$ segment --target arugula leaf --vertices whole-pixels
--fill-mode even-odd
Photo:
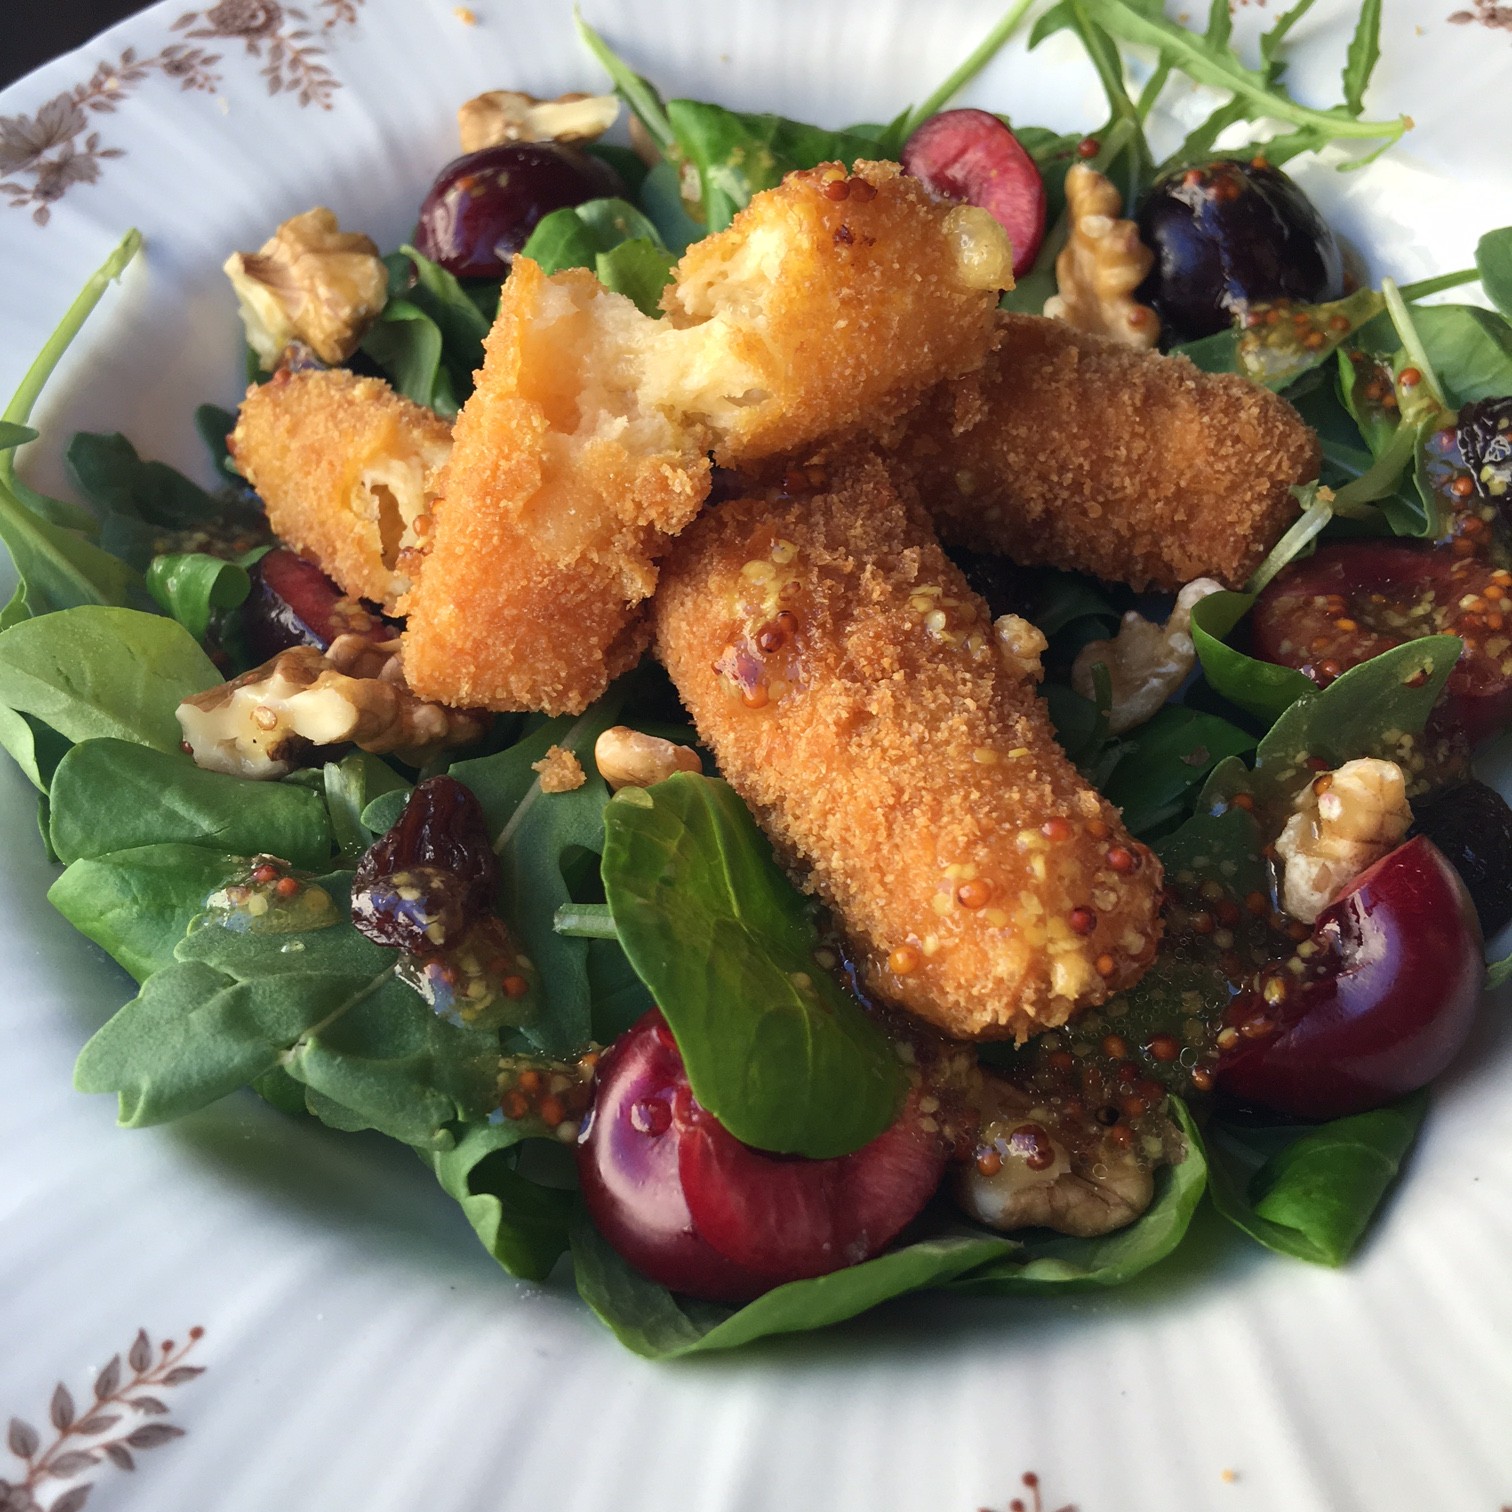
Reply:
[[[895,1116],[907,1082],[902,1067],[885,1035],[814,959],[821,942],[809,907],[785,877],[746,807],[724,782],[683,772],[649,789],[623,789],[604,813],[603,883],[622,947],[661,1008],[679,1044],[694,1095],[736,1138],[763,1149],[823,1159],[855,1151],[884,1130]]]
[[[212,922],[193,930],[176,946],[174,963],[148,977],[139,994],[98,1031],[80,1053],[74,1078],[79,1090],[119,1094],[121,1123],[132,1127],[164,1122],[193,1111],[278,1067],[311,1090],[311,1109],[346,1128],[370,1127],[427,1150],[451,1145],[450,1123],[485,1116],[496,1097],[497,1036],[453,1026],[436,1016],[395,974],[395,954],[371,943],[351,927],[345,911],[352,874],[339,873],[317,880],[336,904],[329,927],[293,933],[237,931]]]
[[[140,577],[127,565],[76,532],[77,527],[93,531],[93,521],[76,506],[49,499],[26,486],[16,475],[14,451],[16,443],[0,448],[0,537],[11,556],[19,580],[14,596],[0,613],[0,629],[8,628],[26,617],[85,604],[124,604],[140,589]],[[24,431],[38,397],[63,355],[112,281],[118,278],[141,247],[141,235],[133,229],[89,279],[34,362],[0,419],[7,426]]]
[[[532,1280],[544,1280],[569,1244],[569,1222],[576,1200],[569,1190],[543,1186],[520,1174],[513,1164],[522,1135],[518,1125],[507,1122],[469,1125],[451,1149],[432,1151],[428,1159],[444,1190],[460,1205],[485,1248],[509,1274]]]
[[[221,680],[215,668],[187,631],[173,620],[124,608],[87,605],[15,624],[0,635],[0,703],[43,720],[67,739],[77,741],[104,736],[118,737],[163,751],[178,751],[181,737],[174,711],[183,699]]]
[[[265,548],[258,548],[238,562],[203,553],[168,554],[155,557],[147,569],[147,587],[155,601],[197,641],[204,641],[215,615],[242,605],[251,592],[251,577],[247,567],[267,552]]]
[[[1223,696],[1249,714],[1270,724],[1298,699],[1316,692],[1316,684],[1295,669],[1256,659],[1225,643],[1225,638],[1254,605],[1256,595],[1224,591],[1205,598],[1194,607],[1191,618],[1191,634],[1207,681]]]
[[[365,823],[365,813],[378,797],[391,794],[402,804],[407,801],[412,786],[383,760],[359,749],[350,753],[339,762],[327,762],[322,770],[322,786],[336,846],[343,856],[354,858],[369,848],[378,834],[390,828],[397,818],[376,831]]]
[[[1382,12],[1382,0],[1362,0],[1357,26],[1350,42],[1342,78],[1345,106],[1355,117],[1363,113],[1363,97],[1380,56],[1379,35]]]
[[[1476,248],[1476,267],[1487,296],[1503,315],[1512,320],[1512,226],[1487,233],[1481,238]]]
[[[1422,1090],[1390,1106],[1301,1131],[1282,1131],[1283,1145],[1265,1158],[1254,1148],[1264,1135],[1223,1124],[1210,1125],[1207,1145],[1214,1205],[1221,1215],[1266,1248],[1318,1264],[1339,1267],[1350,1257],[1414,1142],[1428,1107],[1428,1093]]]
[[[579,1294],[627,1348],[640,1355],[661,1359],[735,1348],[769,1335],[809,1331],[841,1322],[895,1297],[952,1280],[1002,1256],[1014,1246],[1001,1237],[952,1236],[922,1241],[829,1275],[783,1285],[737,1310],[676,1296],[630,1267],[594,1229],[584,1210],[579,1208],[572,1221],[571,1239],[574,1273]]]
[[[574,10],[574,22],[579,38],[606,70],[619,93],[664,153],[672,149],[676,138],[659,94],[644,78],[636,74],[608,45],[601,35],[584,21],[579,10]]]
[[[1184,1102],[1173,1096],[1170,1100],[1172,1115],[1185,1140],[1184,1158],[1156,1172],[1156,1194],[1149,1208],[1133,1224],[1092,1240],[1037,1233],[1026,1238],[1012,1252],[947,1284],[949,1290],[981,1294],[1048,1294],[1122,1285],[1171,1254],[1185,1235],[1208,1182],[1208,1166],[1202,1142]]]
[[[1220,716],[1180,705],[1167,705],[1122,741],[1118,763],[1100,788],[1106,797],[1122,811],[1124,822],[1135,835],[1142,836],[1186,814],[1190,795],[1200,788],[1208,774],[1223,759],[1248,753],[1255,747],[1255,739]]]
[[[52,782],[51,841],[59,857],[66,862],[159,843],[174,842],[204,846],[229,855],[273,854],[297,868],[316,870],[328,865],[333,841],[325,807],[319,795],[289,783],[252,781],[201,769],[189,757],[115,739],[89,739],[76,746],[61,760]]]
[[[174,962],[173,950],[210,897],[240,870],[241,859],[197,846],[175,843],[148,845],[73,861],[47,892],[49,901],[78,931],[102,947],[139,982]]]

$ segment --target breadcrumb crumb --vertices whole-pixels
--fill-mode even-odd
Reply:
[[[540,760],[532,763],[532,770],[538,774],[541,789],[544,793],[551,794],[573,791],[583,786],[587,780],[585,772],[576,755],[569,750],[553,745]]]

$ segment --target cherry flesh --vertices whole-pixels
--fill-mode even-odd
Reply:
[[[1233,1042],[1220,1035],[1216,1085],[1236,1098],[1303,1120],[1320,1121],[1368,1111],[1427,1084],[1449,1064],[1468,1036],[1481,995],[1484,973],[1482,939],[1473,904],[1458,874],[1428,839],[1412,838],[1364,872],[1317,918],[1301,975],[1284,963],[1255,990],[1235,1000],[1226,1018]]]
[[[877,1254],[917,1213],[938,1187],[948,1154],[938,1134],[925,1130],[912,1098],[897,1121],[874,1141],[850,1155],[822,1161],[767,1154],[739,1142],[694,1099],[675,1040],[660,1013],[653,1009],[612,1045],[599,1065],[595,1101],[578,1141],[578,1171],[585,1200],[598,1229],[625,1259],[667,1288],[707,1300],[739,1304],[788,1281],[824,1274]]]
[[[900,155],[903,168],[942,198],[966,202],[988,210],[1003,227],[1012,245],[1014,276],[1021,277],[1032,268],[1045,233],[1046,193],[1038,167],[1011,131],[998,117],[979,109],[955,109],[930,117],[911,134]]]
[[[1359,663],[1414,638],[1439,633],[1461,636],[1465,647],[1448,681],[1443,703],[1444,720],[1476,743],[1512,722],[1512,607],[1512,573],[1445,549],[1370,541],[1337,543],[1322,547],[1310,558],[1287,567],[1261,594],[1251,614],[1251,649],[1257,658],[1296,668],[1322,686]]]
[[[626,188],[613,169],[599,159],[566,144],[548,143],[508,143],[486,148],[454,160],[441,171],[422,204],[415,240],[416,249],[460,278],[503,279],[514,255],[522,249],[538,222],[548,213],[596,198],[623,196]]]
[[[1156,254],[1156,263],[1135,297],[1155,308],[1170,339],[1181,343],[1229,329],[1249,305],[1285,301],[1316,304],[1344,295],[1343,257],[1335,237],[1305,194],[1284,172],[1258,160],[1218,160],[1204,166],[1173,170],[1157,179],[1144,198],[1137,216],[1141,239]]]

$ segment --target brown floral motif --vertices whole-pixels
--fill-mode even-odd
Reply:
[[[52,207],[73,185],[98,181],[104,161],[124,155],[122,149],[104,145],[100,133],[92,128],[93,116],[113,113],[134,88],[153,74],[178,82],[183,90],[210,92],[219,87],[222,55],[195,44],[213,40],[240,43],[261,66],[270,94],[290,94],[302,105],[329,109],[341,82],[327,66],[306,12],[273,0],[222,0],[206,12],[186,12],[172,27],[186,37],[145,58],[128,47],[115,63],[101,63],[88,81],[47,101],[32,115],[0,116],[0,190],[12,209],[30,209],[37,225],[47,225]],[[321,31],[356,24],[363,0],[314,0]],[[11,1512],[1,1499],[0,1512]]]
[[[1029,1494],[1029,1500],[1015,1496],[1008,1505],[1007,1512],[1046,1512],[1042,1495],[1040,1479],[1033,1471],[1023,1473],[1021,1480],[1022,1484]],[[1058,1512],[1077,1512],[1076,1508],[1069,1503],[1055,1510]],[[994,1512],[994,1509],[982,1508],[978,1512]]]
[[[261,70],[270,94],[288,93],[296,96],[300,105],[331,109],[333,93],[342,85],[323,60],[325,50],[316,44],[311,22],[305,11],[271,0],[222,0],[206,12],[187,12],[173,24],[173,30],[183,32],[189,39],[238,41],[263,65]],[[321,26],[326,31],[337,25],[355,25],[361,0],[317,0],[317,10],[325,13]]]
[[[64,1383],[56,1385],[48,1410],[55,1436],[44,1446],[40,1433],[29,1423],[18,1418],[10,1419],[6,1441],[9,1452],[25,1466],[24,1478],[15,1482],[0,1479],[0,1512],[81,1512],[93,1489],[93,1474],[108,1463],[124,1471],[135,1470],[135,1454],[183,1436],[184,1430],[164,1420],[170,1410],[155,1392],[175,1388],[202,1374],[204,1368],[183,1363],[205,1332],[195,1326],[181,1346],[167,1339],[155,1349],[145,1331],[139,1331],[127,1352],[124,1366],[118,1353],[97,1373],[92,1390],[93,1400],[81,1409]]]
[[[1493,0],[1472,0],[1473,10],[1461,10],[1449,15],[1448,20],[1452,23],[1461,25],[1475,23],[1491,28],[1512,31],[1512,4],[1500,4]]]

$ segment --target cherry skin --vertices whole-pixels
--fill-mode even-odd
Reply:
[[[1473,903],[1457,873],[1430,841],[1420,836],[1408,841],[1361,874],[1315,921],[1311,975],[1287,980],[1286,996],[1272,1010],[1273,1032],[1240,1039],[1216,1064],[1217,1085],[1231,1096],[1305,1121],[1321,1121],[1368,1111],[1426,1085],[1448,1065],[1467,1039],[1481,995],[1484,973],[1482,938]]]
[[[252,653],[264,661],[293,646],[312,645],[324,651],[341,634],[357,634],[380,642],[392,638],[396,629],[349,597],[312,562],[280,546],[265,554],[251,570],[252,590],[242,612],[243,631]]]
[[[912,1096],[898,1120],[868,1145],[849,1155],[821,1161],[768,1154],[736,1141],[693,1097],[675,1041],[659,1011],[652,1010],[614,1043],[599,1064],[594,1104],[579,1136],[577,1170],[590,1215],[607,1240],[631,1264],[673,1291],[712,1301],[742,1303],[786,1282],[827,1273],[877,1254],[918,1212],[938,1187],[948,1155],[938,1135],[924,1130]]]
[[[1439,633],[1461,635],[1466,646],[1449,678],[1442,705],[1445,721],[1475,743],[1512,723],[1512,656],[1504,646],[1490,654],[1502,637],[1491,621],[1506,590],[1497,583],[1498,571],[1480,558],[1457,556],[1445,549],[1383,541],[1358,541],[1325,545],[1310,558],[1289,565],[1263,590],[1251,614],[1251,650],[1258,658],[1296,668],[1323,687],[1347,669],[1415,637]],[[1480,597],[1489,586],[1495,598]]]
[[[548,213],[596,198],[623,196],[626,188],[613,169],[601,160],[566,144],[549,143],[505,143],[462,156],[443,168],[421,206],[415,242],[417,250],[458,277],[502,280],[514,255],[522,248],[539,221]]]
[[[1047,208],[1044,185],[1036,164],[1011,131],[997,116],[978,109],[955,109],[930,117],[912,133],[899,156],[906,172],[919,179],[938,196],[983,207],[1003,226],[1012,246],[1014,276],[1021,277],[1032,268],[1044,236]]]

